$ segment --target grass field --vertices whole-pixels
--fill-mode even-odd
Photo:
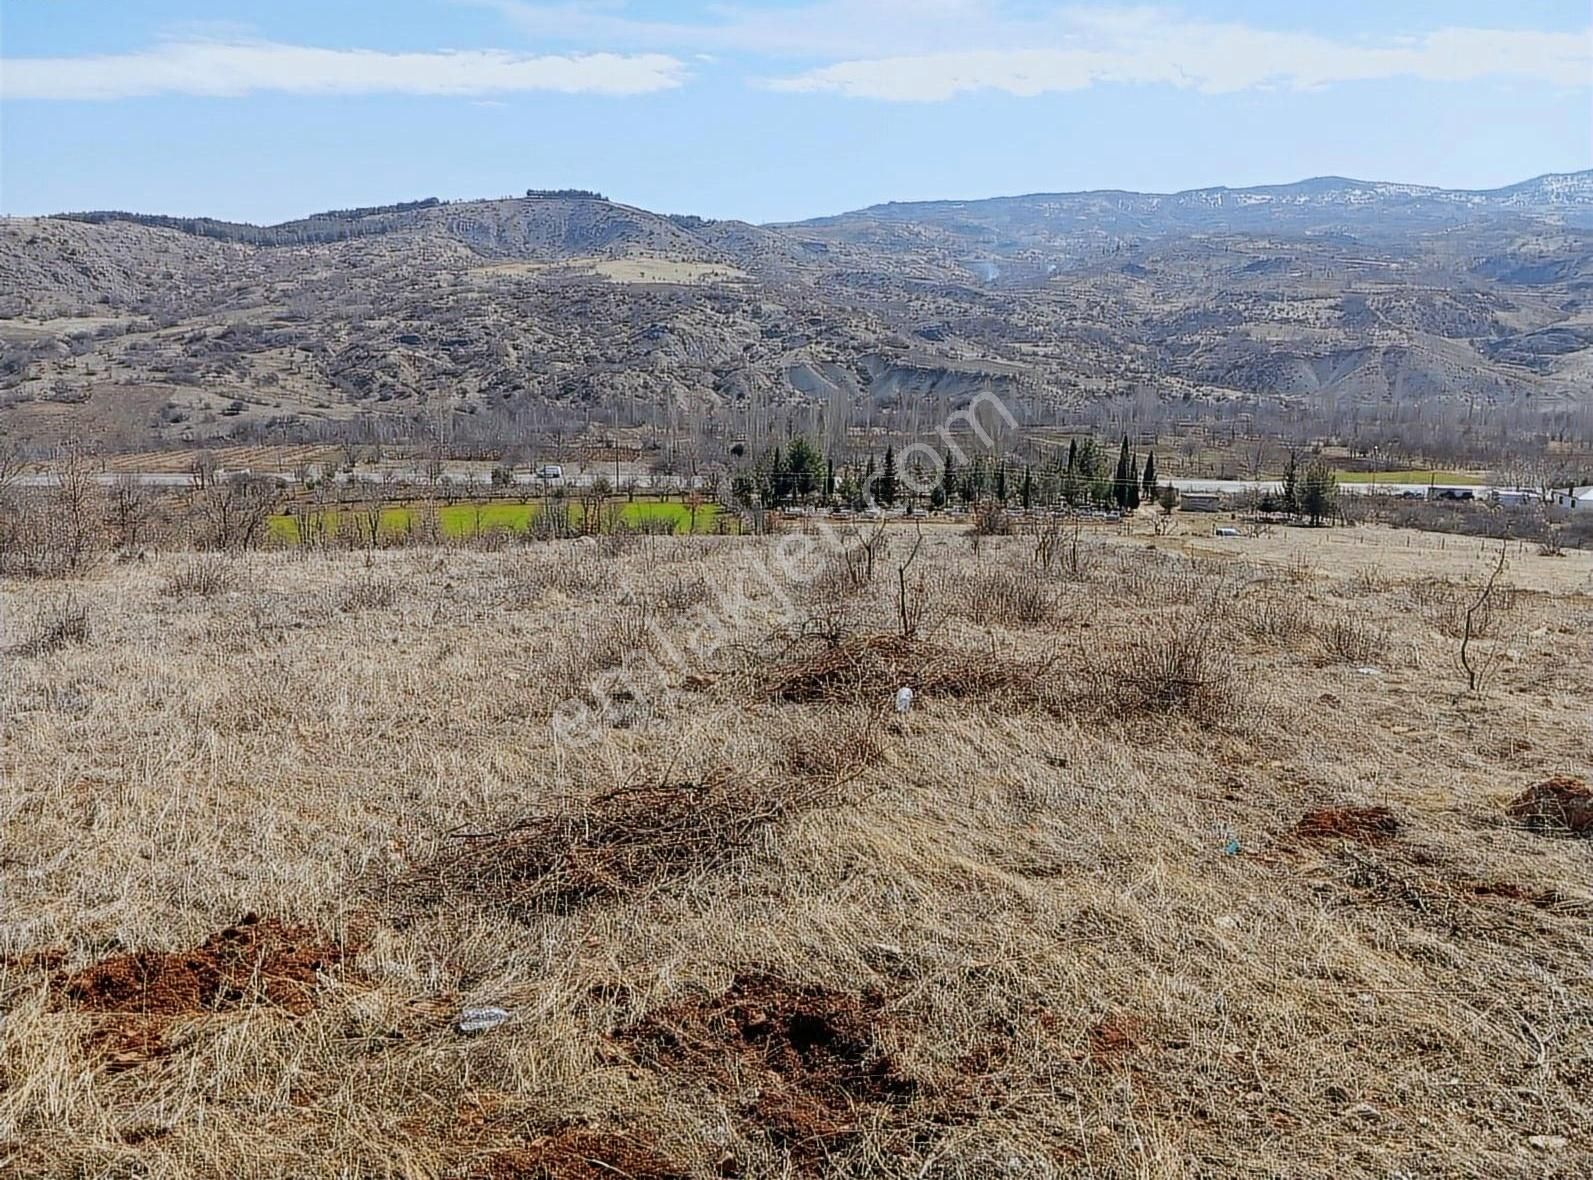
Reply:
[[[1485,484],[1487,479],[1479,473],[1448,470],[1361,471],[1338,469],[1334,473],[1340,483],[1367,483],[1413,485],[1462,485],[1475,486]]]
[[[1095,1177],[1578,1177],[1592,1174],[1593,874],[1590,843],[1512,802],[1533,784],[1588,775],[1593,721],[1593,553],[1511,547],[1496,598],[1473,610],[1497,546],[1405,531],[1287,529],[1227,539],[1189,532],[1087,535],[1045,567],[1036,539],[893,527],[866,563],[790,537],[632,536],[615,543],[152,555],[66,581],[0,582],[5,658],[0,661],[0,1176],[446,1180],[880,1177],[899,1180]],[[460,1031],[462,1011],[489,1006],[508,1015],[486,1032]],[[1458,647],[1467,632],[1479,688],[1468,693]],[[903,683],[917,692],[905,715],[891,705]]]
[[[542,510],[541,502],[484,501],[438,506],[437,520],[442,536],[452,539],[468,538],[493,531],[527,532]],[[691,531],[692,519],[689,507],[678,501],[613,503],[623,523],[634,526],[665,521],[677,534]],[[423,510],[414,506],[393,506],[381,511],[381,533],[390,538],[404,537],[418,528]],[[273,516],[269,523],[272,538],[289,544],[298,541],[297,521],[289,514]],[[719,506],[705,503],[697,509],[695,532],[709,533],[717,530]],[[342,522],[337,509],[323,513],[326,532],[336,535]],[[572,520],[579,522],[583,517],[580,503],[569,504]]]

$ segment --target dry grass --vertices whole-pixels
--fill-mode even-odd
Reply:
[[[1480,555],[1282,529],[1210,555],[1173,538],[1098,539],[1051,614],[940,602],[942,622],[908,641],[892,635],[894,576],[853,587],[827,635],[813,630],[811,587],[758,577],[776,540],[699,537],[610,553],[573,541],[504,550],[235,556],[231,594],[167,594],[190,557],[164,554],[59,584],[5,583],[0,746],[0,1176],[39,1177],[895,1176],[1586,1175],[1593,1166],[1586,1097],[1593,1074],[1593,867],[1572,828],[1591,741],[1593,554],[1511,555],[1512,607],[1478,647],[1499,660],[1482,693],[1463,697],[1450,636],[1414,603],[1423,579],[1471,585]],[[1032,538],[986,536],[978,553],[948,529],[927,537],[918,563],[938,596],[1034,565]],[[595,713],[596,741],[560,744],[548,718],[613,664],[654,669],[642,699]],[[1378,676],[1322,660],[1322,627],[1345,616],[1387,635]],[[30,643],[68,595],[93,623],[87,642]],[[511,1019],[473,1038],[454,1030],[462,1007],[501,1005]],[[889,698],[908,679],[918,696],[904,717]]]

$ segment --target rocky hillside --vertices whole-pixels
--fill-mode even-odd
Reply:
[[[124,447],[226,435],[287,438],[325,432],[356,417],[380,422],[394,438],[446,424],[485,436],[600,420],[647,422],[669,417],[750,430],[786,411],[837,427],[851,417],[928,414],[986,387],[1015,394],[1035,413],[1117,393],[1313,406],[1426,400],[1544,405],[1584,398],[1593,372],[1593,172],[1474,193],[1328,179],[1287,186],[1174,194],[1092,193],[887,205],[812,222],[769,227],[657,214],[578,192],[446,204],[434,200],[323,214],[274,227],[108,213],[0,221],[0,427],[39,438],[86,432]]]

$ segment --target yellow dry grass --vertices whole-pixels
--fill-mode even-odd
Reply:
[[[1030,539],[967,540],[943,530],[920,553],[934,650],[1056,668],[1043,694],[921,692],[907,718],[884,720],[872,685],[813,705],[772,700],[764,689],[813,634],[890,631],[901,536],[870,587],[850,596],[829,577],[793,589],[794,619],[763,578],[773,539],[661,537],[614,556],[588,544],[235,558],[230,588],[205,596],[172,591],[180,553],[105,569],[76,583],[6,584],[0,758],[0,1176],[537,1176],[529,1152],[566,1124],[633,1139],[686,1175],[1179,1176],[1585,1175],[1593,1165],[1586,1104],[1593,1073],[1593,874],[1587,844],[1524,829],[1504,805],[1533,780],[1589,770],[1593,637],[1588,555],[1514,555],[1505,579],[1521,589],[1490,623],[1482,692],[1463,695],[1450,610],[1477,573],[1469,550],[1445,566],[1392,538],[1368,563],[1350,534],[1296,531],[1193,557],[1095,538],[1080,581],[1039,574],[1047,608],[1008,618],[969,597],[999,570],[1030,577]],[[486,875],[452,891],[426,870],[457,852],[456,829],[491,830],[635,784],[722,781],[728,767],[754,807],[795,774],[831,783],[819,804],[785,809],[700,865],[625,872],[623,889],[532,907]],[[876,1086],[824,1092],[825,1132],[799,1141],[770,1109],[770,1078],[734,1055],[684,1066],[685,1050],[642,1052],[630,1030],[747,976],[835,990],[876,1016],[867,1052],[891,1063]],[[245,995],[175,1017],[149,1042],[63,996],[63,976],[123,952],[191,949],[250,911],[321,933],[344,948],[301,1011]],[[1114,694],[1113,681],[1196,621],[1213,637],[1201,675],[1222,691],[1187,709]],[[613,700],[594,744],[556,744],[549,716],[606,668],[677,649],[666,692]],[[1399,833],[1378,844],[1296,837],[1303,812],[1340,803],[1390,808]],[[28,646],[68,596],[89,611],[88,637]],[[730,587],[740,606],[710,653],[695,613]],[[502,1005],[513,1019],[470,1039],[451,1027],[464,1005]],[[1375,674],[1338,660],[1353,623]]]

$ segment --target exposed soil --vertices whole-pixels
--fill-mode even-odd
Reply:
[[[686,1000],[653,1014],[617,1036],[622,1043],[671,1074],[702,1083],[741,1102],[741,1113],[750,1130],[765,1132],[799,1170],[813,1170],[824,1157],[847,1145],[858,1132],[861,1114],[899,1108],[916,1095],[917,1087],[878,1046],[879,1035],[889,1025],[880,997],[853,995],[814,985],[796,985],[765,974],[749,973],[740,976],[718,997]]]
[[[1140,1051],[1143,1035],[1142,1022],[1133,1016],[1113,1015],[1092,1026],[1088,1033],[1088,1049],[1090,1057],[1096,1064],[1111,1065]]]
[[[1349,806],[1320,808],[1305,813],[1292,829],[1297,837],[1308,840],[1349,840],[1373,846],[1386,844],[1399,834],[1401,824],[1396,815],[1387,806]]]
[[[689,1171],[659,1154],[652,1145],[640,1137],[571,1126],[526,1145],[499,1152],[469,1174],[475,1180],[615,1180],[622,1177],[634,1180],[686,1180]]]
[[[1561,775],[1552,777],[1531,786],[1508,805],[1508,814],[1532,830],[1568,834],[1584,838],[1593,838],[1593,791],[1584,779]]]
[[[343,949],[314,930],[248,914],[235,925],[211,935],[195,948],[173,952],[146,950],[114,955],[54,979],[52,990],[56,1004],[106,1016],[91,1034],[91,1042],[108,1056],[113,1066],[130,1066],[166,1051],[165,1029],[172,1019],[237,1008],[258,1002],[301,1015],[313,1008],[320,972],[336,967],[343,958]]]
[[[319,972],[337,965],[342,959],[342,948],[312,930],[248,914],[237,924],[210,935],[199,947],[179,952],[140,951],[110,956],[60,979],[55,990],[59,1000],[81,1009],[103,1012],[180,1016],[262,1002],[298,1013],[311,1009]]]

